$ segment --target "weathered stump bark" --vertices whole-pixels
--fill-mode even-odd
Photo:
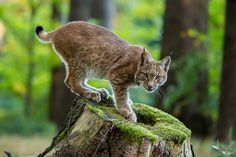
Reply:
[[[191,132],[179,121],[170,115],[159,110],[143,104],[133,104],[133,108],[137,115],[138,119],[137,123],[130,122],[123,118],[116,110],[111,99],[107,100],[104,100],[97,105],[92,102],[83,98],[79,98],[73,106],[67,122],[57,135],[53,140],[51,146],[46,149],[42,154],[38,155],[38,157],[194,157],[190,141],[190,136]]]

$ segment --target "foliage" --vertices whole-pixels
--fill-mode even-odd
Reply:
[[[207,42],[208,45],[207,60],[208,75],[209,79],[208,83],[209,99],[211,101],[207,101],[207,108],[211,114],[213,119],[216,120],[218,116],[218,110],[217,110],[219,102],[218,101],[220,90],[220,80],[221,72],[222,58],[223,44],[224,26],[224,22],[225,2],[227,1],[221,0],[210,0],[209,3],[209,24]]]
[[[196,84],[198,80],[199,71],[203,70],[205,67],[203,63],[204,57],[204,55],[200,53],[190,53],[179,60],[173,63],[172,64],[172,69],[177,72],[176,77],[177,85],[175,86],[168,86],[168,91],[167,89],[168,96],[164,101],[164,107],[167,109],[171,107],[172,106],[168,106],[177,102],[179,103],[175,105],[178,107],[173,111],[178,114],[180,108],[189,104],[192,102],[195,102],[197,98],[199,98],[198,94],[202,94],[200,93],[194,92],[193,94],[192,90],[196,89]],[[182,98],[184,97],[185,99]]]
[[[0,129],[1,131],[12,132],[23,134],[40,132],[43,133],[48,128],[49,133],[52,128],[51,124],[45,121],[38,123],[38,121],[42,119],[46,120],[47,112],[47,102],[49,93],[48,93],[50,81],[50,56],[52,55],[48,46],[44,46],[35,41],[34,29],[35,25],[39,23],[43,25],[47,28],[50,27],[50,2],[39,3],[42,1],[13,1],[4,3],[0,5],[0,22],[5,26],[5,36],[2,45],[0,60],[0,109],[1,113],[9,113],[0,116],[0,120],[2,124]],[[26,119],[23,115],[25,103],[25,99],[27,92],[29,92],[27,85],[29,70],[33,66],[34,66],[32,80],[32,98],[30,110],[30,120]],[[17,17],[15,18],[8,18],[10,17]]]
[[[46,136],[53,135],[51,134],[55,133],[55,126],[45,120],[41,119],[34,120],[36,119],[28,119],[18,113],[12,112],[14,111],[9,112],[1,110],[0,111],[0,134],[4,133],[11,134],[17,134],[26,136],[30,135],[39,134]]]
[[[170,110],[177,115],[180,115],[180,108],[190,104],[198,98],[203,99],[203,103],[198,105],[199,106],[197,109],[199,113],[205,116],[210,117],[215,121],[217,120],[218,108],[218,101],[220,89],[219,87],[220,83],[220,77],[221,65],[222,53],[224,26],[224,10],[225,2],[222,0],[210,0],[209,3],[208,31],[206,35],[197,31],[197,30],[191,28],[187,30],[187,35],[194,39],[194,45],[197,46],[204,41],[206,49],[205,52],[198,52],[190,53],[182,57],[178,60],[174,60],[172,63],[171,68],[176,74],[177,80],[177,86],[168,86],[165,95],[167,95],[164,100],[164,107],[166,110]],[[195,91],[198,78],[199,72],[205,69],[208,74],[208,87],[206,93],[199,93]]]
[[[236,156],[236,141],[230,141],[230,143],[229,144],[225,144],[219,143],[219,142],[214,145],[212,145],[212,147],[216,153],[217,157],[232,157]]]
[[[36,89],[32,91],[41,93],[46,92],[39,90],[43,86],[49,86],[49,74],[50,66],[53,66],[51,62],[51,48],[47,46],[43,45],[38,42],[35,42],[34,47],[35,57],[28,56],[27,48],[30,43],[27,39],[33,36],[33,41],[36,40],[34,33],[34,30],[32,30],[31,27],[34,29],[37,24],[40,24],[46,27],[48,30],[52,24],[50,21],[50,3],[46,2],[40,5],[36,6],[35,10],[37,14],[34,16],[34,21],[30,21],[31,12],[29,3],[26,1],[17,1],[10,3],[5,3],[0,7],[1,13],[1,21],[4,25],[6,29],[5,40],[3,44],[3,49],[1,59],[1,72],[4,83],[1,84],[1,90],[9,90],[13,94],[17,94],[21,96],[25,94],[25,85],[24,85],[27,73],[27,64],[30,60],[36,64],[34,83]],[[15,19],[7,18],[10,17],[20,17]],[[33,1],[38,3],[36,5],[42,1]],[[14,87],[8,86],[3,86],[6,85],[11,85]],[[10,13],[9,10],[10,7],[12,10]],[[7,64],[9,66],[3,66]],[[4,82],[8,80],[10,82]],[[6,94],[6,91],[2,92]],[[18,70],[21,69],[21,71]]]

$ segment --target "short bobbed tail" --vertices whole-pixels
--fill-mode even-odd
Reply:
[[[39,35],[39,33],[43,31],[44,30],[42,26],[37,26],[35,30],[36,34]]]
[[[45,32],[42,26],[37,26],[35,30],[35,32],[37,36],[40,41],[44,42],[48,43],[46,42],[51,42],[51,40],[53,33],[49,33]]]

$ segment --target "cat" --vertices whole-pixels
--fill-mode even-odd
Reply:
[[[101,101],[101,98],[108,98],[109,94],[107,90],[103,88],[101,89],[97,89],[87,84],[87,79],[95,78],[100,79],[106,79],[110,81],[114,97],[115,106],[119,113],[129,120],[136,122],[137,118],[131,107],[132,101],[130,101],[128,94],[128,88],[131,86],[140,85],[150,92],[154,91],[164,84],[167,79],[167,75],[171,61],[170,55],[159,61],[155,61],[147,50],[141,46],[129,44],[107,29],[87,22],[79,21],[73,21],[49,33],[45,32],[42,26],[37,26],[35,30],[38,38],[40,40],[47,43],[51,42],[53,48],[64,64],[66,69],[66,76],[64,81],[67,87],[76,94],[97,102]]]

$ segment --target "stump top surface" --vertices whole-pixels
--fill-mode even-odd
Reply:
[[[184,124],[174,117],[160,110],[144,104],[137,103],[132,105],[132,107],[137,115],[138,121],[137,123],[131,122],[127,120],[119,114],[116,110],[114,106],[108,105],[101,105],[103,104],[96,105],[87,104],[86,109],[87,109],[97,114],[97,115],[105,120],[112,121],[113,124],[123,132],[126,134],[129,139],[139,139],[146,138],[154,142],[159,139],[170,141],[174,141],[176,143],[181,143],[191,135],[191,132]]]

